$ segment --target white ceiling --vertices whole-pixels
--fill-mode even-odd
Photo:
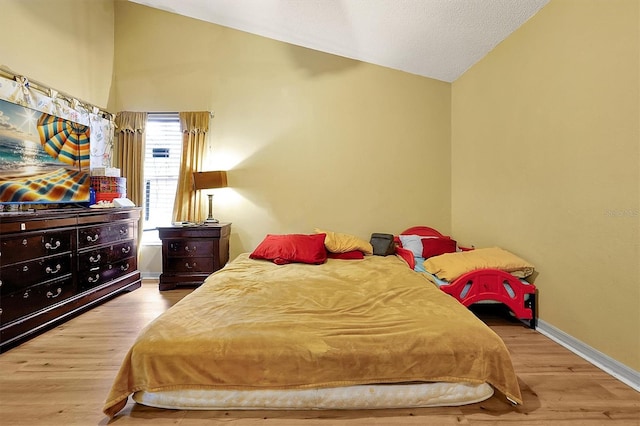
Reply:
[[[128,0],[133,2],[296,45],[448,82],[455,80],[543,7],[550,0]]]

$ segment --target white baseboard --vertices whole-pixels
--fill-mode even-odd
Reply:
[[[589,346],[560,330],[538,318],[536,330],[542,334],[573,352],[617,379],[628,385],[640,393],[640,372],[634,370]]]

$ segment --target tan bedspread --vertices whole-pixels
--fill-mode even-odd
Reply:
[[[363,384],[419,381],[488,382],[512,400],[522,403],[518,382],[506,346],[496,334],[459,303],[430,284],[423,276],[408,269],[403,261],[394,256],[368,256],[363,260],[329,260],[323,265],[294,264],[279,266],[267,261],[253,260],[243,254],[146,327],[126,356],[104,406],[104,413],[112,417],[126,405],[128,395],[139,390],[153,391],[184,389],[296,389]]]
[[[534,272],[534,266],[528,262],[508,251],[497,247],[482,248],[469,251],[450,253],[432,257],[424,261],[425,270],[443,280],[451,282],[465,273],[480,269],[498,269],[510,273],[519,278],[526,278]]]

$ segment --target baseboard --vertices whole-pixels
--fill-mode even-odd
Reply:
[[[547,337],[573,352],[607,373],[631,387],[640,393],[640,372],[634,370],[589,346],[542,320],[538,319],[536,330]]]
[[[160,275],[159,273],[147,272],[141,271],[141,279],[145,280],[158,280]]]

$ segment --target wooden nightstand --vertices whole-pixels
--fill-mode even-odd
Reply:
[[[212,273],[222,268],[227,262],[229,258],[229,239],[231,223],[220,223],[211,225],[195,226],[182,226],[162,227],[158,228],[159,236],[162,241],[162,274],[160,275],[159,290],[168,290],[179,286],[199,286]]]

